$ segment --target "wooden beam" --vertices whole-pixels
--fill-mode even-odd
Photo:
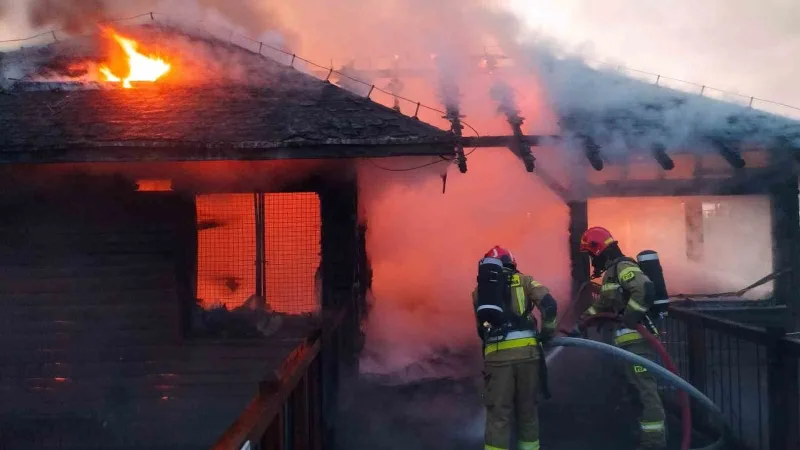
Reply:
[[[555,139],[555,136],[547,136],[525,135],[518,137],[512,135],[504,136],[480,136],[464,137],[460,139],[464,147],[469,148],[500,147],[509,147],[514,145],[519,138],[522,142],[531,146],[539,146],[545,138]]]
[[[665,171],[669,171],[673,169],[675,165],[672,159],[666,152],[666,148],[663,144],[659,143],[652,144],[651,150],[655,159],[658,163]]]
[[[711,138],[710,140],[712,144],[723,158],[735,169],[742,169],[746,166],[746,162],[741,156],[739,152],[732,147],[734,147],[733,143],[717,138]]]
[[[782,179],[790,168],[759,168],[757,169],[741,169],[735,174],[726,178],[697,178],[685,180],[628,180],[610,181],[603,184],[588,184],[588,197],[624,197],[647,196],[680,196],[703,195],[745,195],[768,194],[776,179]]]
[[[0,151],[0,164],[110,162],[167,162],[190,161],[222,161],[241,160],[245,161],[303,159],[379,158],[384,157],[413,156],[454,156],[454,147],[448,143],[410,143],[397,145],[387,144],[361,144],[311,145],[300,147],[281,147],[263,148],[224,146],[175,145],[153,146],[148,145],[106,146],[89,147],[80,145],[69,146],[56,149],[38,149],[30,151]]]

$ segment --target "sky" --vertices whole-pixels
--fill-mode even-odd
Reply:
[[[743,94],[800,106],[800,86],[797,82],[800,66],[797,56],[800,52],[800,1],[791,0],[509,0],[513,7],[534,30],[554,38],[572,49],[578,49],[606,61]]]

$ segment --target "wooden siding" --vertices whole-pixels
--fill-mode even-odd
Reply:
[[[185,272],[193,267],[195,229],[194,204],[173,193],[121,192],[112,189],[5,200],[5,212],[0,219],[0,339],[4,345],[0,357],[0,448],[50,449],[55,448],[207,448],[231,424],[258,389],[309,331],[305,322],[287,322],[278,336],[269,340],[225,341],[188,341],[183,339],[182,306],[193,291]]]

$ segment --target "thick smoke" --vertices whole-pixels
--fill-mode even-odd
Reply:
[[[792,105],[800,105],[800,90],[795,85],[797,66],[792,60],[787,60],[784,55],[798,53],[800,49],[800,29],[794,25],[800,14],[800,3],[786,0],[766,0],[755,2],[748,0],[675,0],[668,2],[632,2],[628,0],[609,0],[601,2],[590,0],[539,0],[534,4],[527,0],[509,0],[522,13],[526,13],[532,25],[542,32],[557,38],[567,45],[585,49],[592,48],[597,58],[686,80],[690,80],[727,90],[783,102]]]
[[[98,23],[153,12],[159,13],[195,27],[200,23],[236,31],[241,34],[273,43],[279,35],[281,41],[291,39],[292,33],[281,25],[268,2],[253,0],[230,2],[219,0],[40,0],[21,0],[12,5],[6,0],[0,0],[0,17],[6,12],[11,12],[11,6],[19,5],[20,19],[24,19],[29,26],[24,30],[24,34],[33,34],[42,30],[58,29],[70,34],[96,32]],[[2,38],[9,39],[25,37],[24,35],[7,35],[2,32]]]
[[[184,3],[149,0],[123,3],[107,0],[100,9],[110,16],[136,14],[155,9],[187,22],[197,18],[235,24],[235,29],[256,39],[276,39],[306,58],[347,68],[347,73],[385,87],[390,81],[375,72],[395,64],[403,84],[398,94],[442,109],[456,105],[467,123],[483,134],[508,134],[510,130],[503,108],[513,107],[525,118],[524,133],[592,134],[607,156],[646,152],[657,143],[673,150],[711,151],[702,138],[714,133],[724,138],[744,137],[762,144],[782,136],[794,141],[800,137],[797,126],[778,117],[763,114],[631,80],[614,72],[590,69],[581,58],[563,56],[555,44],[522,36],[520,21],[503,8],[503,3],[474,0],[391,0],[370,2],[314,0],[243,2],[199,0],[186,7]],[[477,344],[469,301],[475,275],[475,263],[485,250],[496,244],[509,246],[520,259],[521,267],[551,287],[564,304],[568,289],[566,206],[532,174],[524,172],[521,162],[505,150],[479,150],[468,155],[468,174],[460,174],[442,162],[420,171],[390,172],[366,162],[362,165],[361,186],[364,214],[369,226],[368,250],[374,269],[374,301],[367,329],[367,355],[362,368],[385,374],[426,360],[443,348],[468,351]],[[566,173],[580,170],[569,165],[583,150],[567,140],[562,148],[533,148],[538,170],[557,170],[566,184]],[[439,112],[422,109],[419,118],[442,128],[450,127]],[[494,69],[485,66],[487,53],[509,56],[514,62]],[[382,161],[381,165],[401,169],[428,161]],[[201,61],[224,61],[217,52],[201,53]],[[52,18],[50,24],[64,26],[73,13]],[[393,99],[375,92],[373,98],[391,107]],[[241,65],[222,63],[220,68],[237,74]],[[400,103],[402,112],[413,113],[414,104]],[[443,196],[441,174],[449,174]],[[568,125],[558,119],[570,117]],[[465,134],[475,133],[467,126]]]
[[[102,0],[31,0],[28,12],[30,22],[33,27],[55,26],[71,33],[87,31],[98,22],[108,18],[106,2]]]
[[[772,272],[772,253],[770,203],[768,197],[750,196],[730,197],[664,197],[609,199],[594,199],[589,201],[589,218],[592,223],[602,224],[614,232],[623,251],[632,256],[645,249],[652,249],[659,252],[670,294],[704,295],[738,291]],[[747,293],[745,298],[764,299],[771,293],[772,284],[768,283]],[[686,215],[697,214],[694,221],[696,229],[692,232]],[[623,213],[635,209],[636,215]]]
[[[470,172],[463,176],[451,168],[445,195],[441,193],[441,181],[438,170],[430,170],[429,174],[389,173],[365,163],[360,174],[361,194],[369,231],[367,245],[372,264],[374,301],[367,329],[367,356],[362,362],[362,369],[369,372],[390,373],[434,359],[439,352],[479,354],[470,294],[474,288],[477,261],[493,245],[500,244],[512,249],[522,269],[552,288],[555,296],[563,301],[568,294],[567,207],[535,178],[525,171],[521,163],[506,150],[475,152],[470,158]],[[469,376],[475,365],[463,365],[456,370],[437,371],[446,366],[432,363],[427,368],[421,367],[408,377]]]

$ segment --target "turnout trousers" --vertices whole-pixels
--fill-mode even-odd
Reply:
[[[539,427],[537,397],[540,388],[539,369],[540,359],[528,359],[523,361],[485,362],[484,371],[485,390],[484,397],[486,413],[485,450],[509,450],[512,423],[517,422],[518,450],[539,450]]]
[[[641,412],[639,418],[639,427],[640,433],[639,450],[663,450],[666,446],[665,412],[657,387],[657,379],[644,367],[624,362],[620,368],[629,387],[635,394],[641,407]],[[655,362],[656,358],[655,352],[639,333],[628,329],[624,329],[617,332],[614,345]]]

